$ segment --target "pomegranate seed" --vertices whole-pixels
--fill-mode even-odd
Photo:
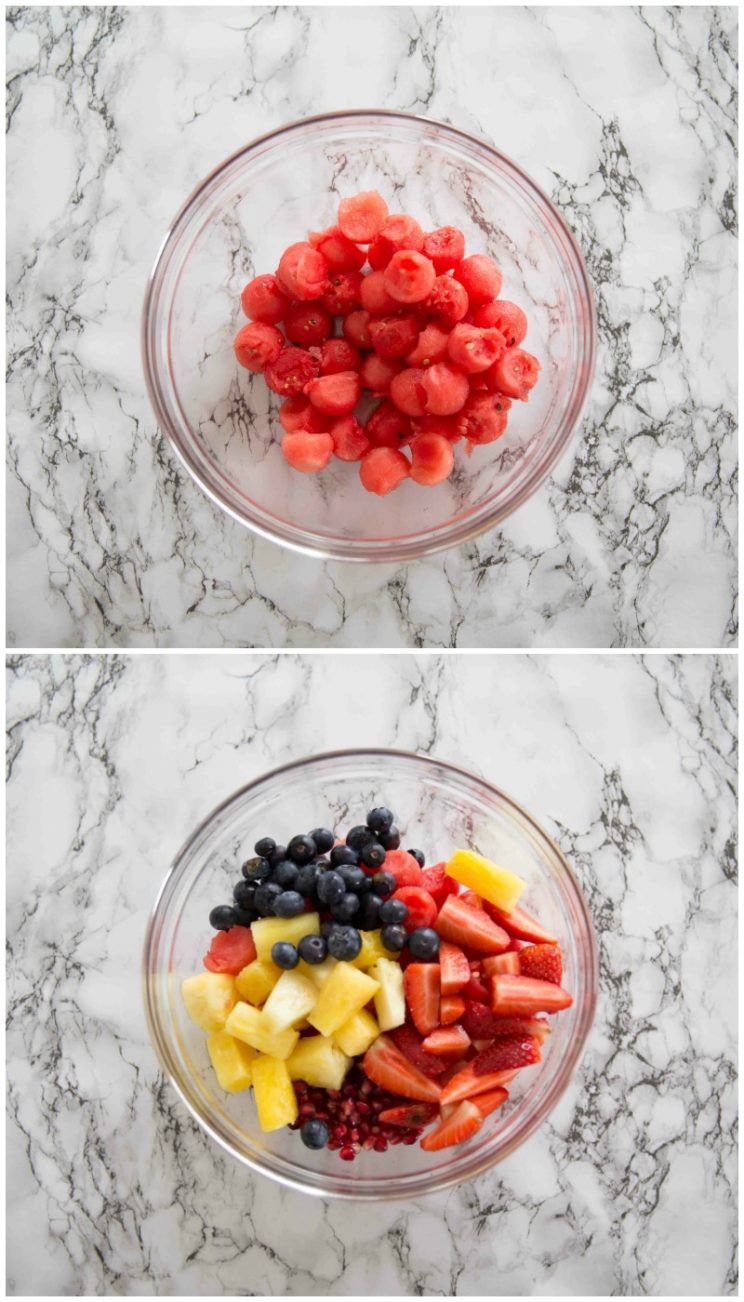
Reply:
[[[346,1146],[340,1149],[339,1155],[342,1160],[349,1161],[354,1160],[356,1154],[353,1148],[348,1146]]]
[[[362,1101],[357,1104],[357,1110],[361,1116],[367,1116],[370,1112],[370,1108],[368,1104]]]
[[[378,1152],[385,1152],[388,1147],[388,1140],[381,1136],[374,1140],[374,1150]]]

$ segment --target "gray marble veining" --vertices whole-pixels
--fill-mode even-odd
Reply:
[[[735,635],[735,180],[736,10],[726,8],[330,8],[38,8],[8,10],[8,266],[9,316],[8,637],[12,646],[643,646],[731,646]],[[294,556],[254,537],[219,513],[183,473],[157,430],[144,393],[137,329],[145,281],[163,231],[191,188],[227,153],[282,122],[326,110],[372,104],[440,117],[490,140],[523,165],[560,206],[582,245],[597,292],[600,334],[597,376],[578,438],[537,495],[499,530],[469,545],[409,566],[351,567]]]
[[[218,657],[11,657],[8,702],[9,1294],[14,1295],[650,1295],[733,1295],[736,1290],[735,884],[736,666],[733,657],[573,657],[311,656],[253,655]],[[601,992],[596,1023],[578,1074],[547,1124],[522,1149],[478,1181],[414,1203],[376,1207],[329,1204],[283,1190],[221,1155],[189,1117],[159,1073],[144,1024],[138,968],[147,914],[168,862],[195,823],[236,786],[289,758],[361,742],[432,753],[486,775],[534,812],[573,861],[591,906],[600,945]]]

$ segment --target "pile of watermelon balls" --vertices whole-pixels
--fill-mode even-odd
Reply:
[[[454,463],[453,445],[464,438],[468,448],[493,442],[504,433],[512,400],[526,400],[539,375],[538,359],[519,347],[527,332],[527,317],[518,305],[499,298],[503,276],[492,259],[481,253],[466,257],[463,232],[449,225],[427,233],[411,215],[389,213],[384,199],[373,190],[340,201],[337,225],[286,248],[275,274],[258,275],[241,291],[242,308],[251,321],[235,336],[234,351],[241,366],[262,374],[269,388],[285,400],[279,411],[284,459],[296,470],[312,474],[326,467],[334,455],[343,461],[360,462],[360,479],[366,490],[384,496],[407,478],[424,487],[439,484],[451,474]],[[356,411],[364,390],[380,402],[363,424]],[[341,334],[334,333],[340,317]]]

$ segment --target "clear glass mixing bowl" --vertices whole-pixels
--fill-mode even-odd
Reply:
[[[287,764],[239,790],[202,821],[175,858],[155,903],[145,940],[143,967],[145,1007],[152,1040],[167,1077],[198,1124],[226,1151],[250,1167],[286,1185],[320,1196],[373,1200],[419,1196],[474,1177],[511,1153],[544,1121],[564,1091],[581,1056],[594,1014],[597,983],[597,961],[592,923],[580,888],[564,856],[531,816],[500,790],[470,773],[438,760],[401,751],[351,751],[329,753]],[[323,825],[347,830],[380,803],[393,808],[406,845],[419,845],[433,863],[457,847],[471,846],[518,872],[529,883],[524,904],[559,938],[564,958],[564,984],[574,997],[572,1008],[551,1019],[553,1030],[545,1043],[542,1063],[517,1076],[508,1101],[469,1142],[429,1155],[417,1146],[391,1148],[384,1154],[362,1151],[353,1163],[341,1163],[336,1152],[307,1150],[296,1133],[285,1129],[264,1135],[259,1128],[251,1093],[228,1095],[218,1089],[206,1053],[206,1035],[187,1018],[180,995],[181,979],[200,970],[210,933],[207,914],[215,904],[229,900],[240,866],[258,838],[269,834],[279,841],[302,829]]]
[[[375,110],[329,114],[291,124],[253,142],[220,164],[191,195],[166,234],[148,285],[143,314],[143,357],[148,390],[159,423],[188,472],[221,508],[259,534],[305,553],[354,561],[402,561],[453,546],[495,526],[536,491],[567,444],[581,412],[594,367],[595,319],[592,291],[580,250],[560,213],[521,168],[485,142],[447,125],[401,113]],[[359,482],[357,465],[335,461],[320,475],[300,475],[286,464],[275,436],[278,401],[262,380],[236,365],[231,343],[241,323],[240,290],[253,275],[274,270],[284,247],[334,222],[339,199],[365,189],[380,189],[392,209],[412,213],[426,229],[450,223],[463,228],[469,252],[489,252],[504,271],[503,295],[525,307],[530,323],[526,346],[542,361],[541,377],[528,402],[513,404],[507,432],[497,443],[476,449],[470,459],[458,448],[453,476],[434,490],[406,482],[384,500],[367,493]]]

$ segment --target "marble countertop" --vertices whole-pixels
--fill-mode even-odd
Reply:
[[[38,8],[9,10],[8,263],[9,320],[8,637],[11,646],[727,646],[735,640],[735,8],[224,8]],[[537,495],[499,530],[445,554],[406,566],[352,567],[299,557],[255,538],[217,511],[180,469],[156,427],[146,398],[139,356],[139,317],[145,282],[164,230],[190,190],[219,160],[260,133],[307,114],[360,105],[393,107],[444,119],[497,144],[551,193],[581,242],[597,292],[600,337],[597,375],[578,438]]]
[[[465,677],[460,659],[437,655],[308,657],[256,653],[218,657],[12,657],[9,668],[8,902],[9,1294],[20,1295],[735,1295],[736,1222],[735,949],[735,658],[606,656],[469,657]],[[597,1019],[578,1073],[551,1119],[519,1152],[476,1181],[414,1203],[373,1206],[330,1204],[282,1189],[224,1157],[197,1128],[157,1070],[141,1005],[139,963],[147,915],[169,859],[202,816],[239,785],[279,762],[361,741],[433,754],[485,774],[533,812],[559,842],[580,875],[597,926],[602,976]]]

